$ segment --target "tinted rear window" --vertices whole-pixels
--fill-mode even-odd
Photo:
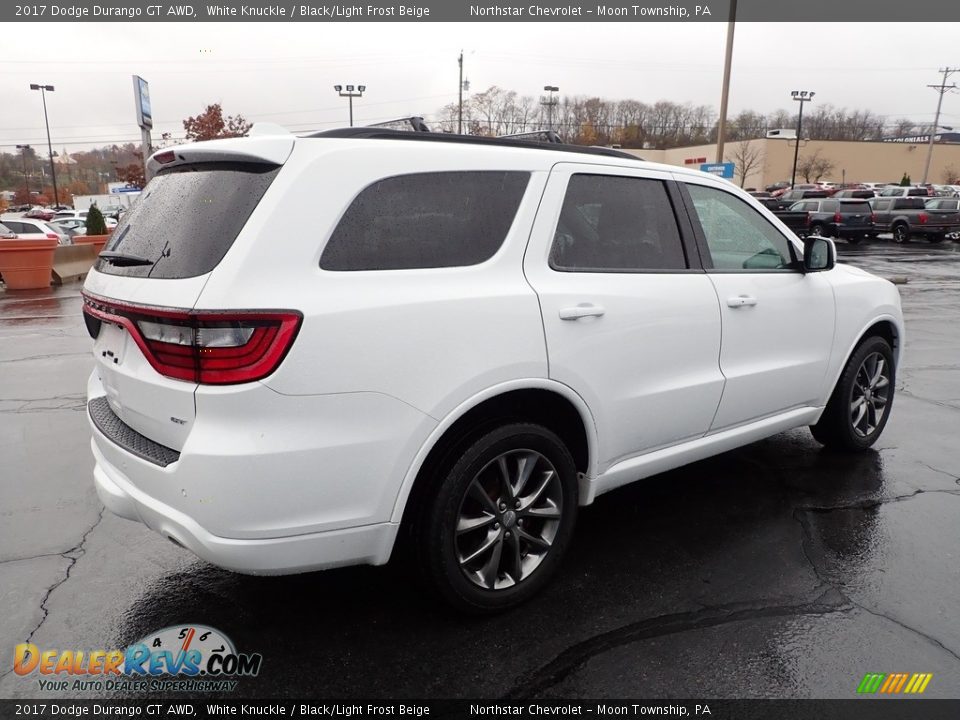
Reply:
[[[320,260],[320,268],[335,271],[385,270],[466,266],[478,264],[492,257],[501,246],[512,223],[529,180],[529,172],[477,171],[424,173],[390,177],[377,182],[362,190],[349,207],[328,241]]]
[[[840,203],[840,213],[851,214],[870,214],[872,211],[868,202],[852,202],[847,201]]]
[[[252,212],[279,171],[278,166],[247,163],[204,163],[179,167],[159,174],[152,179],[133,207],[123,215],[105,249],[152,260],[151,265],[119,266],[100,259],[97,263],[97,270],[106,274],[167,279],[187,278],[204,274],[215,268],[230,248]]]

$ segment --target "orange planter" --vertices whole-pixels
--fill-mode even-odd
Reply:
[[[16,290],[45,288],[50,285],[54,251],[58,244],[57,239],[29,240],[6,240],[0,240],[0,272],[8,290]]]
[[[75,235],[72,242],[77,245],[89,244],[94,246],[96,253],[99,254],[103,249],[110,237],[110,233],[105,235]]]

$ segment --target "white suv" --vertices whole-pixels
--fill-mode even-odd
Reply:
[[[648,163],[614,150],[357,128],[301,137],[271,134],[181,146],[154,154],[149,165],[157,175],[120,223],[85,284],[85,315],[97,362],[88,387],[96,488],[104,504],[222,567],[253,574],[293,573],[341,565],[386,563],[401,537],[417,550],[420,565],[445,598],[464,610],[489,611],[512,606],[533,594],[555,570],[571,537],[577,508],[622,485],[802,425],[827,445],[858,450],[873,444],[889,417],[903,329],[898,292],[889,282],[835,263],[835,246],[823,237],[801,243],[774,215],[732,184],[709,174]],[[309,206],[311,223],[298,217]]]

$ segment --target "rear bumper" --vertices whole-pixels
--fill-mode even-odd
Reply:
[[[120,471],[111,465],[100,451],[95,438],[91,444],[96,463],[94,477],[97,494],[106,508],[120,517],[139,522],[188,549],[201,558],[220,567],[247,574],[287,574],[355,564],[383,564],[388,561],[399,525],[390,522],[288,537],[250,540],[219,537],[211,533],[185,514],[147,495],[125,479]]]

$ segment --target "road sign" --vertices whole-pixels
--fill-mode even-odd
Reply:
[[[734,179],[735,164],[731,162],[726,163],[704,164],[700,165],[700,170],[706,172],[720,176],[727,179]]]

